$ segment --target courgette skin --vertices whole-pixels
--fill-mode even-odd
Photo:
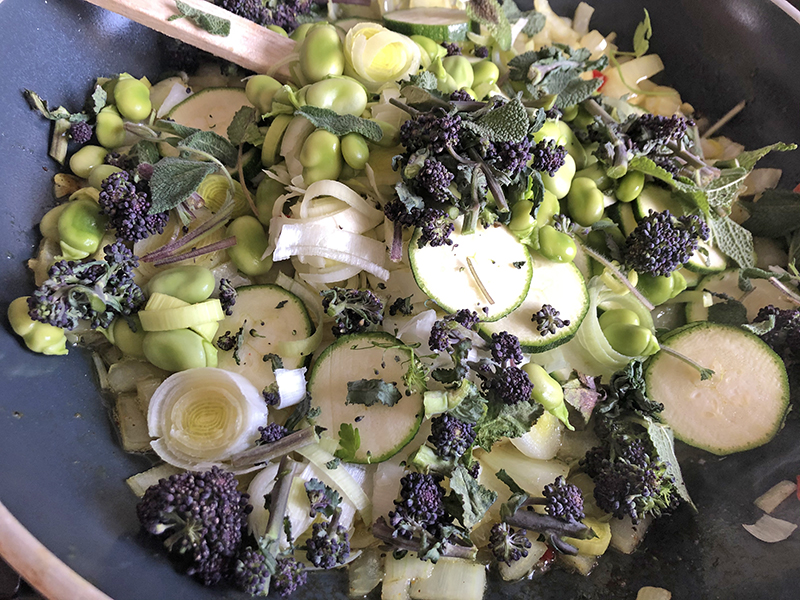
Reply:
[[[718,455],[724,455],[756,448],[770,441],[780,429],[787,413],[790,400],[788,378],[782,359],[757,336],[740,328],[707,322],[689,323],[667,334],[661,344],[685,355],[716,372],[708,381],[701,381],[697,371],[663,350],[651,358],[645,366],[645,381],[650,399],[665,405],[660,417],[673,428],[675,437],[688,444]]]

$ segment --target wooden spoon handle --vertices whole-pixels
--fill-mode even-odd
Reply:
[[[264,73],[295,50],[295,42],[251,21],[227,11],[205,0],[182,0],[185,4],[209,14],[229,20],[231,24],[230,34],[226,36],[213,35],[198,27],[186,17],[169,21],[169,17],[179,14],[174,0],[86,0],[92,4],[114,12],[145,26],[194,46],[257,73]],[[284,65],[277,69],[275,75],[280,79],[286,79],[289,75],[288,66]]]

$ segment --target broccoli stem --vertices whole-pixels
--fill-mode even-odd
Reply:
[[[564,521],[529,510],[518,510],[512,514],[504,517],[503,521],[512,526],[542,533],[581,539],[589,539],[596,536],[592,529],[579,521]],[[522,506],[529,506],[534,504],[527,500]]]
[[[614,159],[613,164],[608,171],[608,176],[614,179],[618,179],[626,174],[628,167],[628,157],[624,142],[615,134],[614,127],[619,124],[593,99],[588,99],[582,103],[585,109],[591,114],[600,118],[606,127],[608,135],[614,146]]]
[[[260,445],[242,452],[234,456],[231,461],[232,466],[236,468],[244,466],[249,466],[266,462],[317,442],[318,438],[314,427],[308,427],[290,434],[274,442]]]
[[[800,297],[796,293],[792,291],[776,277],[770,277],[769,280],[770,283],[784,294],[785,294],[788,299],[796,305],[800,306]]]
[[[384,517],[380,517],[372,526],[372,533],[374,537],[386,543],[394,549],[404,551],[419,552],[421,544],[419,538],[406,539],[399,536],[394,536],[394,531],[386,522]],[[463,546],[444,542],[440,551],[440,555],[455,558],[460,558],[472,560],[476,557],[477,549],[473,546]]]
[[[287,455],[282,458],[279,466],[275,484],[270,495],[270,502],[269,515],[267,527],[263,540],[267,543],[275,542],[276,547],[282,531],[291,487],[297,468],[298,464]]]
[[[583,251],[592,258],[605,266],[632,294],[647,310],[651,311],[655,308],[615,265],[601,254],[597,252],[586,244],[579,236],[573,236],[576,241],[580,244]]]
[[[706,368],[687,356],[671,348],[661,345],[660,349],[666,353],[682,361],[699,372],[701,382],[712,378],[715,373],[712,369]]]

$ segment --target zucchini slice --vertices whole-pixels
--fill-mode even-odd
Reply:
[[[168,113],[167,117],[182,125],[216,133],[227,138],[227,129],[236,113],[244,106],[253,106],[248,100],[244,88],[206,88],[196,93],[179,103]]]
[[[235,336],[242,328],[243,344],[237,351],[218,351],[218,367],[243,375],[260,391],[275,382],[272,360],[264,360],[265,355],[278,353],[276,347],[279,342],[305,338],[313,333],[313,326],[305,305],[297,296],[277,285],[265,284],[237,288],[237,299],[233,309],[233,314],[220,322],[217,337],[214,342],[215,347],[220,336],[228,332]],[[305,357],[281,357],[285,369],[295,369],[304,365]]]
[[[782,425],[789,403],[789,388],[787,374],[782,360],[758,337],[740,328],[705,322],[700,322],[675,330],[663,340],[663,344],[716,372],[709,380],[701,381],[696,370],[679,359],[662,351],[655,355],[646,366],[645,377],[648,394],[653,401],[662,403],[665,407],[660,417],[672,427],[676,437],[688,444],[721,455],[747,450],[763,445],[774,437]]]
[[[315,425],[328,429],[325,435],[337,439],[340,424],[349,424],[358,429],[361,442],[352,462],[365,464],[381,462],[396,454],[414,438],[421,424],[424,412],[422,394],[410,392],[402,380],[412,358],[411,352],[396,338],[384,332],[370,332],[343,336],[326,349],[318,358],[309,377],[308,389],[313,405],[322,409]],[[349,382],[378,379],[394,384],[402,395],[395,405],[389,406],[377,402],[370,406],[359,404],[346,404]]]
[[[414,8],[387,13],[383,16],[384,24],[387,28],[405,35],[421,35],[429,38],[437,42],[452,42],[465,40],[470,29],[470,20],[465,11],[446,8]]]
[[[419,248],[417,242],[420,232],[416,231],[409,244],[409,260],[412,271],[419,287],[444,310],[453,313],[461,309],[467,309],[477,312],[481,321],[491,322],[502,318],[518,307],[527,296],[532,276],[532,263],[529,251],[505,226],[494,226],[484,229],[479,227],[473,234],[461,235],[462,219],[457,219],[452,237],[453,245]]]
[[[716,248],[701,240],[698,244],[698,248],[693,254],[689,261],[685,265],[688,270],[703,274],[722,272],[727,268],[727,257]]]
[[[679,201],[674,197],[671,191],[661,187],[651,184],[647,184],[643,189],[640,195],[633,203],[634,213],[637,220],[640,220],[648,216],[650,210],[657,212],[662,212],[668,209],[672,215],[679,216],[683,214],[683,208]]]
[[[505,331],[514,335],[518,338],[523,351],[527,353],[545,352],[569,341],[576,333],[585,316],[589,306],[589,299],[585,281],[577,266],[573,263],[558,263],[550,261],[535,253],[532,256],[533,272],[528,293],[522,303],[510,314],[494,322],[480,324],[479,329],[480,333],[489,339],[493,333]],[[559,311],[561,320],[570,320],[569,325],[559,329],[553,334],[541,335],[537,329],[536,323],[532,321],[532,316],[541,309],[543,304],[549,304]]]
[[[724,293],[742,302],[747,310],[747,317],[750,322],[755,318],[760,308],[771,304],[781,309],[795,308],[795,305],[788,300],[773,286],[765,279],[752,279],[751,282],[754,289],[750,292],[743,292],[738,286],[739,272],[736,268],[719,273],[708,275],[699,281],[696,287],[697,290],[705,290],[717,293]],[[704,321],[708,319],[708,309],[699,302],[691,302],[686,304],[686,316],[687,322]],[[719,298],[714,298],[714,303],[724,302]]]

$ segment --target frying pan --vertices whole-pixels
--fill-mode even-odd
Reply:
[[[93,78],[123,71],[156,77],[162,66],[154,53],[158,35],[79,0],[0,0],[0,250],[2,281],[0,288],[0,502],[39,540],[70,567],[115,600],[214,600],[246,597],[226,588],[208,589],[175,572],[156,545],[141,537],[134,509],[136,502],[123,480],[149,467],[148,459],[121,452],[92,375],[88,354],[76,349],[66,357],[46,357],[28,352],[11,332],[5,317],[8,304],[17,296],[30,293],[33,284],[24,264],[38,246],[37,222],[54,203],[50,186],[59,166],[47,157],[50,124],[28,109],[21,92],[27,87],[54,103],[78,109]],[[791,413],[784,429],[768,446],[722,459],[679,445],[685,477],[700,512],[683,509],[653,525],[640,551],[629,557],[611,551],[588,578],[556,570],[530,581],[502,585],[491,580],[487,598],[543,599],[599,598],[632,599],[643,584],[665,587],[678,599],[797,599],[800,580],[800,533],[774,546],[754,540],[740,525],[754,522],[760,514],[751,501],[782,479],[794,479],[800,472],[800,422]],[[713,121],[744,98],[748,106],[722,133],[753,148],[777,141],[800,142],[800,25],[769,0],[598,0],[592,25],[604,32],[618,31],[624,48],[647,7],[655,29],[651,47],[662,56],[667,68],[660,81],[676,85],[684,98]],[[315,574],[297,599],[346,598],[346,579],[343,573]],[[784,168],[784,186],[793,187],[800,179],[800,155],[768,156],[763,165]],[[557,13],[571,15],[577,0],[551,1]],[[22,543],[5,538],[6,554],[22,552]],[[800,503],[796,502],[786,518],[800,523]],[[35,583],[42,580],[42,572],[24,573]],[[56,584],[53,598],[65,597]]]

